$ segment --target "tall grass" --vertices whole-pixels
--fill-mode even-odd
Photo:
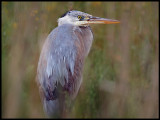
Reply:
[[[57,25],[57,19],[65,12],[70,9],[74,9],[86,12],[95,16],[117,19],[122,22],[120,24],[106,25],[91,25],[94,35],[94,41],[89,55],[85,62],[85,65],[83,73],[83,81],[79,92],[74,103],[73,108],[69,117],[76,118],[158,118],[159,107],[158,89],[159,79],[158,75],[159,71],[159,29],[158,2],[2,2],[2,65],[2,118],[38,118],[45,117],[40,99],[38,88],[36,82],[35,83],[36,75],[37,65],[41,49],[46,37]]]

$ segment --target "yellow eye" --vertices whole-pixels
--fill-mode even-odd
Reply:
[[[81,19],[82,17],[83,16],[78,16],[78,19]]]

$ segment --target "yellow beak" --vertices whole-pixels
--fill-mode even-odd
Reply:
[[[81,25],[94,24],[113,24],[120,23],[120,21],[111,19],[102,18],[98,17],[91,16],[88,18],[84,18],[84,20],[80,21],[78,21],[74,24],[80,26]]]
[[[116,20],[103,18],[97,17],[91,17],[87,20],[88,22],[88,24],[113,24],[120,23],[120,21]]]

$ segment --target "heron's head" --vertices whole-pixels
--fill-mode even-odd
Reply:
[[[63,24],[72,24],[78,26],[88,26],[90,24],[110,24],[121,23],[117,20],[109,19],[97,17],[91,15],[80,11],[72,10],[70,11],[69,11],[62,15],[61,18],[58,19],[58,24],[59,26]]]

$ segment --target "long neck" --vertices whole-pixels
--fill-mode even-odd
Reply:
[[[92,30],[91,30],[90,26],[85,26],[87,27],[83,26],[79,26],[81,27],[75,27],[78,28],[74,30],[75,33],[79,40],[78,42],[77,40],[77,45],[81,51],[83,53],[80,53],[85,55],[83,56],[87,56],[90,50],[92,44],[93,38]]]

